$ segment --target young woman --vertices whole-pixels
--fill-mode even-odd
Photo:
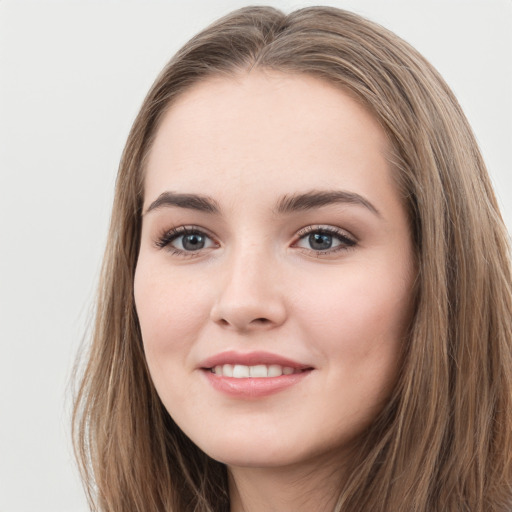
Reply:
[[[255,7],[238,10],[198,34],[178,52],[154,83],[132,128],[120,166],[109,239],[100,285],[95,333],[74,413],[75,441],[92,508],[101,511],[322,511],[485,512],[512,511],[512,386],[511,279],[506,234],[477,144],[455,98],[437,72],[410,46],[383,28],[353,14],[332,8],[307,8],[286,15],[272,8]]]

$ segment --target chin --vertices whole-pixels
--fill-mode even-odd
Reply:
[[[210,437],[203,443],[198,443],[199,448],[203,450],[206,454],[215,460],[231,467],[264,468],[274,468],[306,465],[316,460],[339,460],[345,446],[343,442],[336,446],[327,443],[319,437],[295,436],[289,432],[285,435],[278,435],[274,432],[257,435],[254,431],[249,434],[246,429],[246,437],[239,431],[235,432],[229,431],[225,437],[220,438]]]
[[[285,466],[298,461],[304,454],[298,452],[296,443],[288,441],[286,442],[275,435],[275,433],[263,435],[253,431],[225,430],[221,436],[212,435],[202,441],[196,438],[195,442],[200,449],[213,459],[230,466],[253,467],[270,467]]]
[[[232,447],[225,449],[216,449],[206,453],[212,458],[230,467],[263,468],[274,468],[290,466],[300,462],[301,458],[299,454],[295,453],[283,453],[279,451],[260,449],[254,446],[250,447],[238,446],[236,448]]]

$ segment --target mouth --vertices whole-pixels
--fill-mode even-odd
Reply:
[[[239,399],[248,399],[264,397],[282,391],[303,381],[305,377],[313,373],[314,367],[273,354],[264,352],[242,353],[232,351],[219,354],[204,361],[200,367],[210,385],[217,391]]]
[[[207,369],[212,373],[219,376],[241,379],[248,378],[272,378],[301,373],[311,368],[300,369],[276,364],[267,365],[263,364],[251,365],[252,366],[237,364],[222,364]]]

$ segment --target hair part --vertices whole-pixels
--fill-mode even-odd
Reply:
[[[166,66],[147,95],[132,128],[120,164],[107,247],[101,274],[94,332],[73,415],[75,447],[93,510],[124,512],[174,511],[217,512],[229,510],[226,468],[200,451],[172,421],[155,392],[145,361],[133,296],[133,281],[140,241],[145,163],[161,119],[181,94],[211,76],[232,76],[258,69],[313,76],[335,85],[365,106],[385,130],[393,149],[390,155],[396,181],[408,213],[415,245],[418,271],[414,320],[405,346],[402,368],[390,401],[361,439],[354,454],[349,480],[341,485],[336,511],[417,512],[447,511],[504,512],[512,505],[512,328],[511,277],[507,236],[487,172],[471,129],[452,92],[432,66],[402,39],[380,26],[349,12],[327,7],[304,8],[287,15],[271,7],[247,7],[222,18],[189,41]]]

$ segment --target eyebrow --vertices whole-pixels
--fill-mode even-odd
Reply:
[[[380,216],[380,213],[372,203],[359,194],[347,191],[312,191],[304,193],[289,196],[285,196],[278,202],[276,210],[279,214],[290,213],[297,211],[303,211],[333,204],[349,204],[361,206],[367,209],[375,215]]]
[[[304,211],[334,204],[349,204],[361,206],[378,216],[381,216],[376,207],[369,201],[359,194],[347,191],[314,191],[304,193],[296,194],[290,196],[286,195],[279,200],[275,209],[278,214],[286,214],[298,211]],[[198,211],[211,214],[220,214],[220,208],[215,200],[208,196],[184,193],[177,193],[166,191],[159,195],[157,199],[151,203],[145,212],[144,215],[154,210],[164,207],[176,207]]]
[[[213,214],[219,214],[220,209],[215,200],[207,196],[192,194],[177,193],[166,191],[158,196],[156,200],[151,203],[145,212],[144,215],[154,210],[164,207],[176,207],[193,210]]]

